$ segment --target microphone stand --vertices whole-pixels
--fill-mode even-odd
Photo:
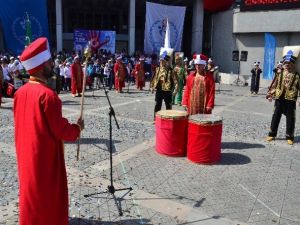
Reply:
[[[108,91],[107,91],[105,86],[103,82],[102,83],[107,100],[109,104],[109,140],[110,160],[110,184],[107,188],[107,191],[95,193],[84,195],[84,197],[92,197],[92,196],[104,193],[111,193],[115,201],[117,200],[114,193],[117,191],[129,190],[129,191],[133,190],[132,187],[117,189],[114,187],[113,182],[113,160],[112,153],[113,155],[112,149],[113,151],[112,134],[112,117],[114,117],[114,120],[118,129],[120,129],[118,122],[115,115],[115,112],[112,106],[108,95]],[[123,214],[122,210],[120,205],[117,204],[117,201],[116,203],[119,213],[119,215],[122,216]]]
[[[234,80],[232,84],[236,84],[238,87],[241,83],[241,85],[244,85],[244,83],[240,78],[240,59],[238,62],[238,76],[236,80]]]

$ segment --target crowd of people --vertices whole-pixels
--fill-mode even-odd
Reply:
[[[51,55],[54,62],[53,76],[48,81],[48,85],[58,93],[62,92],[66,93],[70,92],[73,97],[81,97],[83,77],[86,73],[86,88],[94,90],[99,89],[104,85],[110,90],[115,89],[116,92],[121,93],[127,81],[127,85],[135,84],[137,90],[143,90],[145,86],[145,81],[151,81],[156,70],[159,66],[160,62],[159,58],[156,54],[148,55],[139,53],[129,56],[123,53],[117,54],[112,54],[105,51],[101,51],[85,59],[84,55],[80,54],[63,52],[53,53]],[[17,57],[6,54],[0,54],[0,81],[1,95],[5,97],[13,97],[15,91],[19,89],[23,84],[27,83],[29,79],[29,75],[20,61],[18,55]],[[181,105],[182,99],[183,88],[186,82],[187,75],[191,70],[195,70],[193,61],[183,57],[183,53],[179,56],[175,56],[174,61],[174,71],[179,81],[178,92],[177,96],[171,97],[171,103]],[[211,58],[206,67],[210,70],[214,68]]]
[[[20,187],[19,198],[20,224],[68,225],[68,190],[63,145],[63,141],[74,141],[80,138],[80,133],[84,128],[84,121],[80,116],[76,123],[71,123],[62,116],[62,103],[57,93],[62,90],[71,92],[74,97],[81,95],[84,75],[88,78],[87,86],[93,88],[100,88],[101,85],[106,85],[110,90],[114,86],[116,92],[121,93],[126,81],[135,82],[137,90],[142,90],[145,86],[145,81],[149,79],[152,92],[156,91],[154,115],[162,108],[162,102],[164,101],[167,109],[172,109],[173,104],[181,104],[187,111],[189,115],[198,114],[211,114],[214,108],[216,73],[217,68],[213,64],[212,60],[202,54],[195,54],[191,61],[183,57],[183,54],[174,54],[175,67],[172,66],[171,55],[164,51],[158,57],[141,55],[130,57],[121,54],[115,55],[100,54],[89,57],[85,60],[79,54],[69,58],[62,54],[55,55],[53,64],[53,57],[50,52],[47,38],[38,38],[25,49],[19,59],[5,57],[1,58],[1,85],[4,94],[9,94],[8,90],[12,86],[18,90],[14,96],[14,111],[15,139]],[[288,55],[284,57],[283,67],[278,67],[275,71],[275,75],[267,96],[268,101],[275,99],[275,109],[272,119],[271,128],[267,140],[271,141],[275,140],[281,115],[285,114],[287,118],[287,126],[286,137],[289,144],[293,144],[294,140],[296,102],[300,88],[300,76],[295,70],[295,57]],[[259,78],[259,66],[255,65],[253,86],[250,91],[257,93],[257,78]],[[61,85],[53,87],[49,81],[53,76],[53,69],[56,73],[57,79]],[[26,80],[27,84],[22,87],[16,87],[16,80]]]
[[[62,114],[62,103],[58,95],[49,82],[53,76],[53,70],[57,70],[59,78],[63,83],[60,90],[71,91],[72,95],[80,96],[82,89],[82,81],[84,74],[90,77],[90,85],[98,85],[98,82],[110,86],[113,81],[116,92],[121,93],[126,80],[132,82],[134,78],[137,90],[142,90],[145,85],[146,73],[153,74],[151,81],[151,87],[152,91],[156,90],[156,102],[155,111],[160,110],[163,99],[168,109],[172,108],[172,103],[174,95],[177,102],[181,103],[183,89],[188,72],[192,72],[186,83],[191,86],[184,91],[184,99],[192,93],[196,99],[203,98],[202,94],[196,98],[197,92],[204,93],[199,87],[207,85],[205,90],[211,89],[208,94],[212,100],[199,106],[199,110],[187,103],[185,106],[190,113],[204,111],[210,114],[213,107],[214,93],[213,77],[211,72],[206,70],[207,60],[204,55],[196,56],[191,66],[185,69],[183,55],[175,56],[176,67],[172,68],[169,54],[163,54],[159,56],[159,65],[156,65],[155,57],[152,57],[151,65],[144,62],[148,59],[142,55],[134,58],[130,58],[120,55],[114,57],[93,56],[83,60],[77,55],[71,59],[60,56],[55,56],[55,64],[50,52],[47,38],[38,38],[24,50],[17,64],[12,60],[14,66],[18,65],[18,69],[13,70],[9,69],[5,77],[5,83],[15,84],[14,79],[27,79],[27,84],[19,88],[14,95],[14,109],[15,140],[20,188],[19,201],[19,223],[23,225],[27,224],[62,225],[68,224],[68,196],[67,177],[64,158],[63,141],[74,141],[80,138],[80,133],[84,128],[84,121],[80,116],[75,124],[70,123]],[[192,79],[200,83],[197,87],[191,85]],[[17,74],[10,72],[18,70]]]

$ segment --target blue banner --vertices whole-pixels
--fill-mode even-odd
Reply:
[[[89,41],[93,52],[96,53],[101,49],[111,53],[115,53],[116,36],[116,32],[114,31],[91,30],[90,30],[74,30],[74,48],[76,52],[80,52],[83,53],[86,46],[88,46],[87,45]]]
[[[273,71],[275,64],[275,60],[276,44],[276,40],[274,36],[269,33],[265,33],[265,42],[264,61],[264,65],[263,74],[263,78],[268,80],[272,80],[273,76]]]
[[[36,39],[41,36],[49,38],[48,22],[47,11],[47,0],[10,0],[8,1],[3,1],[0,7],[0,22],[3,29],[6,47],[9,52],[16,54],[20,54],[24,49],[26,42],[26,23],[28,23],[28,19],[29,17],[30,24],[32,41]]]

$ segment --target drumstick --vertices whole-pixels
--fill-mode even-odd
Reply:
[[[82,92],[81,101],[80,110],[80,114],[79,118],[82,119],[83,117],[84,101],[85,90],[86,82],[86,75],[87,63],[86,63],[84,68],[83,79],[83,85]],[[77,153],[76,157],[77,161],[79,160],[79,156],[80,146],[81,133],[80,132],[78,141],[77,146]]]

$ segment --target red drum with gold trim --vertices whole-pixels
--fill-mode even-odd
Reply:
[[[220,160],[221,154],[221,147],[222,125],[222,118],[219,116],[208,114],[198,114],[190,116],[188,124],[188,135],[187,154],[187,158],[191,161],[197,163],[214,163]]]
[[[187,112],[183,111],[171,110],[164,110],[156,113],[156,119],[155,123],[156,125],[156,150],[158,153],[170,156],[186,156],[187,131],[188,121],[188,116]]]

